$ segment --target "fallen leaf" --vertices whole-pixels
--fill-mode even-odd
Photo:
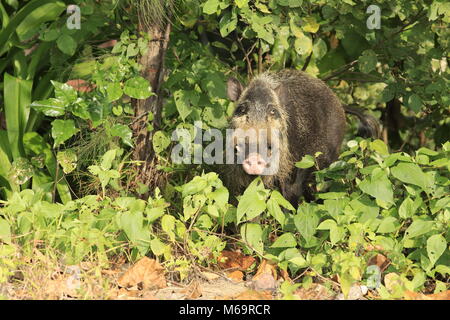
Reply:
[[[236,252],[224,250],[219,257],[218,264],[221,268],[226,269],[238,269],[244,271],[251,267],[256,260],[251,256],[245,256],[240,252]]]
[[[368,261],[368,266],[373,265],[374,265],[378,266],[381,272],[385,272],[383,271],[389,266],[390,262],[390,261],[388,258],[381,254],[377,254]]]
[[[275,265],[268,263],[267,260],[263,260],[258,269],[255,275],[252,280],[256,280],[264,274],[271,274],[276,281],[277,277],[277,273]]]
[[[235,282],[242,282],[243,280],[244,275],[241,271],[237,270],[235,271],[229,272],[227,273],[227,277]]]
[[[198,281],[195,281],[195,280],[191,282],[190,285],[183,290],[181,291],[186,294],[186,299],[192,300],[193,299],[197,299],[202,296],[202,291]]]
[[[118,41],[114,39],[112,40],[110,40],[102,43],[97,46],[99,48],[105,48],[114,47],[117,43]]]
[[[234,297],[233,300],[273,300],[273,297],[270,291],[262,291],[248,290]]]
[[[83,92],[89,92],[93,90],[96,86],[95,84],[91,84],[84,80],[80,79],[72,79],[74,80],[69,80],[65,83],[73,87],[76,91]]]
[[[335,295],[332,291],[328,289],[324,286],[320,284],[313,283],[307,288],[301,288],[297,289],[294,293],[300,300],[333,300]]]
[[[276,269],[274,265],[268,263],[267,260],[263,260],[257,271],[257,272],[250,282],[249,287],[256,290],[269,290],[273,291],[277,289],[278,285],[277,278],[277,273]]]
[[[143,289],[166,288],[166,280],[164,276],[164,270],[156,260],[145,257],[140,260],[125,273],[118,281],[119,286],[127,288],[135,286],[139,286]]]
[[[208,281],[212,281],[217,279],[221,276],[215,273],[209,272],[203,271],[205,272],[201,272],[202,276],[208,280]]]
[[[449,290],[434,294],[427,294],[417,293],[410,291],[405,291],[405,299],[410,300],[450,300],[450,290]]]

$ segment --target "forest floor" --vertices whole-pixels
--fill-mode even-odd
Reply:
[[[98,261],[87,261],[74,265],[68,265],[53,251],[48,251],[44,254],[36,248],[31,256],[18,256],[16,271],[8,277],[7,281],[0,284],[0,299],[13,300],[263,300],[286,299],[315,300],[343,300],[344,298],[337,279],[329,279],[322,277],[314,277],[314,283],[294,285],[292,283],[298,279],[290,279],[288,274],[264,260],[257,266],[257,260],[250,256],[246,256],[239,252],[223,251],[218,264],[209,268],[196,266],[190,270],[180,282],[180,270],[164,268],[158,261],[145,257],[133,264],[128,263],[124,256],[109,262],[108,267]],[[375,290],[368,290],[366,286],[354,284],[346,298],[350,300],[364,300],[381,299]],[[404,297],[408,299],[432,300],[439,299],[450,300],[450,290],[433,295],[427,295],[410,292]],[[287,286],[282,286],[282,282],[291,284]]]

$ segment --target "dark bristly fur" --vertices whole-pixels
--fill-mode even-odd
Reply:
[[[337,159],[343,139],[346,126],[345,111],[358,116],[367,133],[375,133],[374,122],[357,110],[352,108],[344,109],[337,97],[324,82],[300,71],[287,69],[275,73],[267,72],[253,79],[245,90],[237,79],[232,78],[228,82],[228,97],[237,104],[231,122],[230,128],[255,129],[276,128],[282,133],[279,141],[280,159],[278,174],[261,177],[266,186],[271,188],[275,187],[279,188],[287,199],[296,205],[305,188],[305,183],[310,176],[313,169],[302,170],[295,167],[293,162],[301,160],[304,155],[313,155],[317,152],[323,152],[318,158],[319,167],[323,168],[328,166]],[[226,165],[225,182],[233,194],[240,194],[255,177],[247,174],[240,164]]]

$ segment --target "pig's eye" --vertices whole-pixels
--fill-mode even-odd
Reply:
[[[237,116],[241,116],[246,114],[248,110],[248,108],[247,104],[241,104],[239,105],[238,105],[234,113]]]
[[[273,107],[270,109],[270,115],[273,117],[278,118],[280,115],[277,109]]]

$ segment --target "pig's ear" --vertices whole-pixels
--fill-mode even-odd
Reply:
[[[242,84],[236,78],[232,77],[227,82],[227,94],[229,99],[234,102],[238,100],[242,93],[243,89],[243,88]]]
[[[279,84],[273,89],[278,98],[281,105],[286,105],[288,101],[288,92],[286,88],[283,84]]]

